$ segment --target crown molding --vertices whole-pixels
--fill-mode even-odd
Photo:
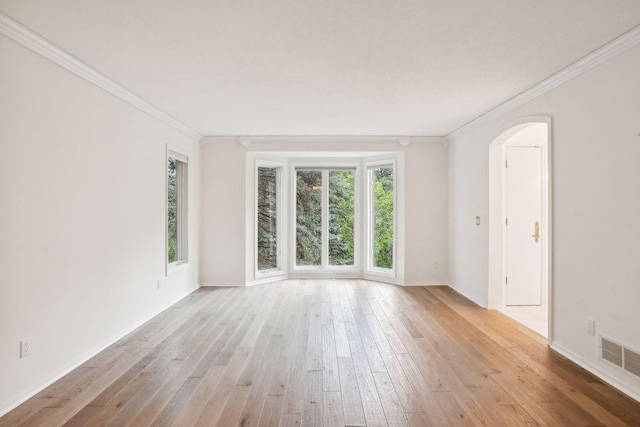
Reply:
[[[447,143],[453,141],[463,135],[507,113],[577,77],[623,52],[628,50],[640,44],[640,26],[637,26],[558,72],[521,93],[478,117],[452,132],[446,135]]]
[[[141,111],[195,140],[199,141],[203,136],[198,132],[166,113],[160,110],[78,59],[48,41],[6,15],[0,11],[0,34],[27,48],[65,69],[131,105]]]
[[[439,142],[445,145],[446,141],[445,137],[439,136],[367,136],[355,135],[351,136],[331,135],[285,135],[279,136],[273,135],[237,136],[232,136],[205,136],[201,141],[201,145],[205,145],[211,143],[238,143],[244,147],[254,144],[271,143],[365,143],[369,144],[374,143],[397,143],[404,149],[411,144],[430,143]]]

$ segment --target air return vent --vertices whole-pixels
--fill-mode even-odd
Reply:
[[[640,353],[625,347],[601,336],[601,358],[611,363],[639,377],[640,377]]]
[[[640,354],[626,348],[624,350],[624,369],[640,377]]]
[[[614,364],[619,367],[623,368],[623,347],[603,337],[601,340],[601,357],[606,360]]]

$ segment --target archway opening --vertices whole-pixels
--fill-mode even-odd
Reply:
[[[496,309],[550,340],[551,336],[551,243],[550,122],[549,118],[530,118],[515,123],[496,137],[489,146],[489,248],[488,309]],[[537,186],[539,190],[523,197],[523,192]],[[522,202],[533,199],[533,203]]]

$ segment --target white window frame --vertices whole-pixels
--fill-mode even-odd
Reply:
[[[398,151],[380,153],[342,156],[335,152],[327,152],[327,156],[314,152],[308,152],[301,156],[299,152],[247,151],[245,167],[245,225],[245,275],[246,285],[255,285],[287,279],[332,278],[365,279],[401,285],[404,284],[405,242],[404,185],[404,152]],[[295,203],[296,183],[296,171],[298,167],[313,169],[356,169],[355,179],[354,266],[331,266],[327,268],[308,266],[296,267],[295,243],[296,239],[296,207]],[[369,222],[368,166],[390,165],[394,166],[394,273],[377,269],[369,269]],[[281,270],[264,274],[257,272],[257,170],[258,165],[282,167],[280,200],[278,217],[281,222],[281,234],[279,234],[280,256],[279,261]]]
[[[367,227],[367,269],[378,274],[389,275],[395,277],[397,235],[397,220],[396,216],[397,206],[397,199],[396,170],[395,161],[381,161],[367,164],[367,212],[368,216]],[[393,176],[393,234],[392,261],[392,267],[388,268],[378,267],[374,265],[374,228],[375,217],[373,186],[373,170],[391,167]]]
[[[188,156],[181,149],[167,145],[165,164],[165,252],[166,275],[185,268],[188,264],[188,160]],[[168,243],[169,239],[168,224],[168,176],[166,169],[170,158],[176,159],[177,163],[176,173],[177,177],[177,219],[176,224],[177,230],[176,261],[170,263],[168,259]]]
[[[364,159],[365,173],[363,179],[367,189],[366,202],[366,213],[367,217],[365,243],[366,259],[362,278],[374,280],[379,280],[391,283],[403,283],[404,277],[404,204],[404,187],[403,174],[404,168],[403,157],[397,153]],[[373,266],[374,233],[373,220],[373,186],[372,171],[381,167],[393,167],[394,186],[393,217],[393,231],[394,235],[393,242],[393,265],[392,270]]]
[[[283,189],[282,185],[285,165],[283,163],[261,159],[257,159],[255,163],[254,172],[254,216],[254,240],[253,244],[254,252],[254,279],[261,279],[283,275],[283,248],[285,239],[284,234],[284,222],[285,210],[283,204],[284,200]],[[259,270],[258,257],[258,182],[259,176],[258,172],[259,168],[271,168],[276,169],[276,177],[277,181],[276,190],[276,195],[277,247],[277,264],[276,268],[265,270]]]
[[[334,158],[317,158],[292,161],[290,165],[290,188],[291,198],[290,245],[291,249],[289,258],[290,266],[289,278],[322,277],[357,278],[361,276],[361,244],[362,212],[361,199],[362,201],[360,178],[362,171],[362,162],[351,159],[340,161]],[[328,202],[329,198],[328,191],[328,173],[332,170],[354,170],[354,266],[341,266],[329,265],[328,224]],[[297,172],[301,169],[323,171],[322,178],[322,247],[321,266],[298,266],[296,256],[296,216]]]

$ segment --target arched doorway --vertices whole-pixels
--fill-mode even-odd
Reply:
[[[489,152],[489,272],[488,305],[490,309],[497,309],[548,339],[551,338],[550,318],[551,308],[551,214],[550,145],[550,119],[545,117],[529,117],[512,124],[491,142]]]

